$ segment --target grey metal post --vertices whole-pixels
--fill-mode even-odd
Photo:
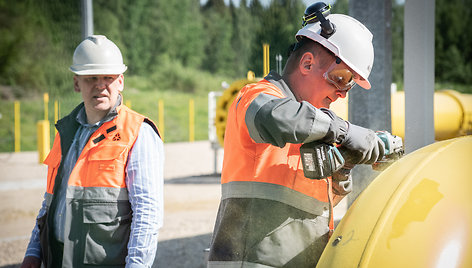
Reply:
[[[405,151],[408,153],[434,142],[434,43],[435,21],[435,2],[428,0],[405,1],[404,16],[404,79],[405,101]]]
[[[91,35],[93,35],[93,9],[92,0],[81,0],[82,23],[82,39],[84,39]]]
[[[392,77],[391,26],[390,28],[392,5],[391,0],[369,1],[371,0],[349,0],[349,14],[364,24],[373,33],[373,42],[375,55],[373,68],[370,74],[369,80],[372,86],[370,90],[365,90],[359,87],[353,88],[349,94],[348,113],[350,122],[374,130],[386,130],[391,132],[391,90],[390,92]],[[370,183],[373,179],[377,176],[378,172],[372,170],[371,166],[363,165],[359,165],[354,168],[353,173],[353,192],[347,197],[350,205],[357,197]]]

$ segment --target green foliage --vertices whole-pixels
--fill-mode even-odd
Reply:
[[[435,0],[435,80],[439,85],[443,84],[454,85],[462,91],[472,87],[472,28],[469,26],[472,22],[472,0]],[[392,16],[392,42],[393,82],[402,83],[403,79],[403,33],[404,5],[393,1]]]
[[[256,21],[260,27],[255,27],[255,37],[252,46],[253,53],[251,59],[251,66],[253,66],[253,70],[258,76],[262,76],[263,66],[262,67],[263,44],[266,43],[270,45],[270,69],[275,71],[276,67],[275,55],[280,54],[283,58],[283,63],[286,59],[289,46],[296,41],[295,35],[301,25],[301,19],[306,7],[300,1],[294,0],[279,0],[273,1],[269,7],[263,9],[258,1],[254,1],[250,8],[252,16],[258,18]]]
[[[127,67],[125,98],[131,100],[136,108],[157,121],[157,100],[164,98],[167,107],[165,120],[169,125],[166,141],[181,141],[186,139],[186,107],[190,96],[197,98],[197,139],[206,139],[206,95],[208,91],[219,90],[221,81],[231,81],[245,76],[248,70],[254,71],[258,77],[262,76],[263,66],[263,42],[270,45],[270,67],[274,70],[276,65],[275,56],[281,54],[285,63],[288,48],[295,40],[294,35],[300,27],[302,15],[306,7],[301,0],[270,0],[267,5],[262,5],[260,0],[241,0],[238,6],[233,1],[209,0],[202,6],[198,0],[93,0],[94,33],[105,35],[116,43],[121,50]],[[28,140],[23,139],[22,147],[34,151],[36,122],[42,115],[42,92],[49,92],[51,112],[53,99],[60,100],[62,117],[80,102],[80,96],[72,93],[72,73],[68,71],[74,50],[82,39],[80,1],[74,0],[0,0],[0,99],[22,99],[22,131]],[[472,26],[472,0],[436,0],[435,66],[437,89],[451,88],[464,93],[472,93]],[[400,85],[403,81],[403,19],[404,5],[392,0],[392,59],[393,81]],[[0,151],[12,149],[12,101],[0,101]],[[349,0],[337,0],[332,9],[333,13],[349,13]]]
[[[125,90],[123,91],[124,103],[131,102],[131,108],[148,117],[158,125],[162,124],[159,120],[158,107],[159,99],[164,102],[164,127],[165,142],[176,142],[189,141],[189,99],[195,99],[195,140],[204,140],[208,138],[208,92],[220,90],[222,81],[229,78],[216,76],[209,73],[186,68],[181,65],[177,66],[169,64],[167,74],[174,72],[176,76],[181,77],[189,76],[189,83],[197,85],[194,91],[190,93],[183,90],[172,87],[172,83],[168,82],[169,87],[162,89],[155,86],[159,83],[152,80],[165,81],[153,76],[151,78],[142,76],[125,76]],[[37,122],[44,119],[44,104],[42,96],[38,96],[21,100],[21,151],[35,151],[37,145],[36,126]],[[14,116],[13,101],[0,100],[0,152],[10,152],[14,150]],[[50,96],[48,107],[48,119],[50,123],[50,141],[54,139],[54,102],[58,100],[59,108],[59,118],[63,117],[82,101],[80,94],[73,93],[71,89],[69,94]],[[72,79],[68,82],[72,84]]]
[[[399,83],[403,83],[403,67],[404,69],[403,60],[403,55],[404,47],[403,40],[404,40],[403,36],[404,32],[403,28],[404,12],[404,5],[400,5],[393,1],[392,4],[392,15],[391,19],[392,43],[392,82]]]
[[[472,22],[472,0],[437,0],[435,9],[436,15],[435,55],[436,59],[435,72],[436,79],[440,81],[467,84],[472,84],[472,29],[470,26]]]
[[[233,68],[236,56],[231,44],[232,30],[232,24],[229,10],[225,8],[223,0],[210,0],[202,9],[202,13],[204,18],[203,22],[204,28],[206,31],[206,45],[204,51],[207,56],[204,60],[203,63],[204,68],[214,73],[225,74],[229,75],[229,74],[234,73]]]

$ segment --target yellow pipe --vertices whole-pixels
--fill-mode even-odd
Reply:
[[[338,225],[320,259],[317,267],[356,267],[360,268],[385,267],[472,267],[472,237],[470,230],[472,219],[470,196],[472,167],[469,163],[472,156],[472,135],[433,143],[407,155],[393,164],[379,175],[362,193],[356,200]]]
[[[434,98],[434,107],[435,137],[436,140],[444,140],[456,137],[472,134],[472,94],[462,94],[456,91],[451,90],[435,91]],[[391,99],[392,133],[398,136],[404,137],[405,129],[405,109],[404,92],[400,91],[392,94]],[[345,119],[348,119],[348,99],[344,98],[332,103],[330,108],[339,116]]]

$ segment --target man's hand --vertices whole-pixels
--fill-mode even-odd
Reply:
[[[32,256],[26,256],[23,261],[21,268],[39,268],[41,265],[41,261],[39,258]]]
[[[347,163],[354,164],[372,164],[376,162],[382,158],[384,154],[385,150],[385,146],[381,139],[376,135],[374,131],[349,123],[349,125],[346,136],[344,140],[341,144],[340,150]]]

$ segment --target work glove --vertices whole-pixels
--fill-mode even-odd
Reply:
[[[348,127],[347,134],[343,141],[340,144],[339,150],[345,159],[346,163],[353,164],[372,164],[383,158],[385,150],[385,146],[383,141],[372,130],[355,125],[350,123],[346,121],[348,123]]]
[[[345,159],[346,163],[353,166],[357,164],[372,164],[379,160],[384,156],[385,146],[381,139],[372,130],[352,124],[339,117],[332,111],[325,108],[319,109],[333,120],[332,121],[325,137],[320,140],[329,144],[336,143],[342,145],[339,149]]]

